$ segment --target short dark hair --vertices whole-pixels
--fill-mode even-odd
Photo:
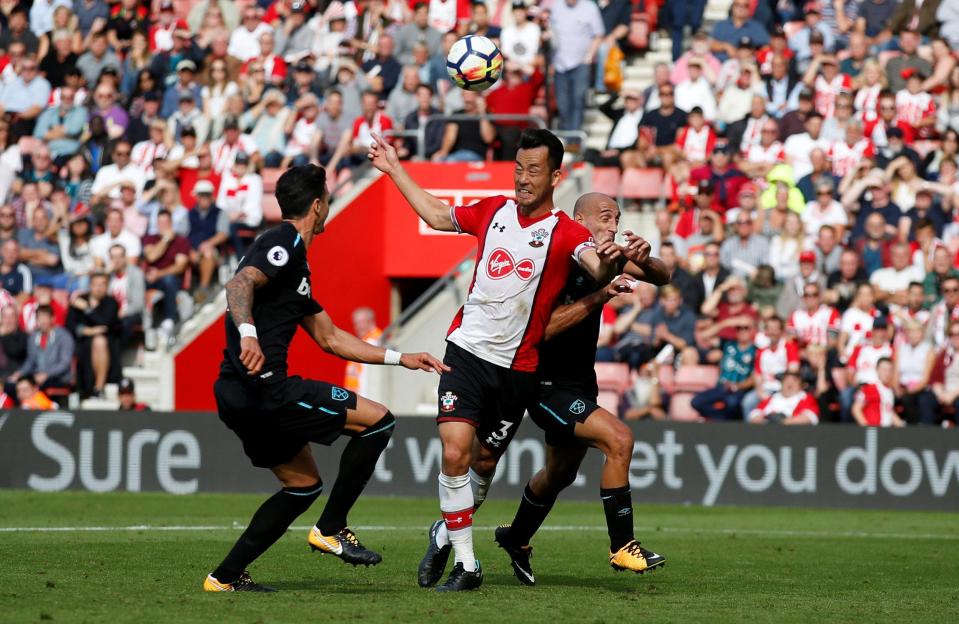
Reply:
[[[923,217],[918,219],[916,223],[916,230],[931,228],[934,229],[935,225],[932,220],[928,217]]]
[[[40,304],[36,309],[36,314],[44,313],[48,314],[52,317],[54,314],[52,306],[48,304]]]
[[[673,242],[668,240],[660,242],[660,250],[667,247],[674,250],[675,252],[675,246]]]
[[[893,360],[888,357],[881,357],[877,362],[876,366],[878,369],[878,366],[884,363],[888,363],[893,366]]]
[[[306,215],[314,200],[323,198],[327,195],[326,180],[326,173],[325,168],[311,164],[289,168],[281,176],[277,182],[275,194],[281,209],[282,218],[298,218]]]
[[[33,386],[37,386],[36,380],[32,374],[24,374],[18,379],[17,383],[26,382]]]
[[[923,284],[917,281],[913,281],[909,283],[908,288],[909,289],[913,289],[911,288],[917,287],[922,289],[923,288]]]
[[[430,84],[426,83],[421,83],[417,85],[417,89],[424,88],[428,90],[431,94],[435,93],[434,89]]]
[[[164,215],[171,218],[172,220],[172,214],[170,210],[165,208],[160,210],[157,213],[157,218]]]
[[[537,128],[528,128],[522,132],[519,143],[519,149],[534,149],[540,147],[546,147],[548,152],[548,162],[551,172],[561,169],[564,152],[564,148],[562,143],[559,138],[547,129]]]
[[[778,316],[774,315],[764,320],[766,324],[773,322],[778,324],[782,328],[786,327],[783,319]]]

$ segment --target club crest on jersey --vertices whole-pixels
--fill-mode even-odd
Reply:
[[[440,397],[441,411],[446,412],[452,412],[455,408],[455,404],[459,397],[448,390],[444,395]]]
[[[279,245],[271,248],[267,254],[268,261],[273,265],[279,267],[286,265],[289,260],[289,255],[286,249]]]
[[[532,239],[529,243],[530,246],[536,248],[542,247],[546,238],[548,237],[549,233],[544,228],[540,228],[531,232]]]
[[[347,390],[334,386],[333,385],[331,394],[333,399],[339,401],[346,401],[349,396],[349,392]]]
[[[586,409],[585,403],[582,400],[578,399],[572,403],[569,408],[569,411],[575,415],[580,415],[584,413]]]
[[[486,268],[487,275],[494,280],[504,279],[514,273],[523,281],[527,281],[531,279],[535,270],[535,263],[527,257],[516,262],[510,252],[502,248],[497,248],[490,254]]]

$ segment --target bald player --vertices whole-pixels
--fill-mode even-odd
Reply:
[[[546,432],[547,456],[546,466],[530,479],[513,522],[496,529],[495,540],[509,555],[514,573],[523,584],[534,585],[535,579],[530,564],[532,549],[529,543],[551,509],[560,491],[572,483],[588,448],[596,447],[606,455],[600,486],[610,539],[609,562],[614,569],[641,572],[663,565],[666,558],[641,547],[634,537],[632,507],[628,473],[633,447],[633,433],[618,417],[597,405],[598,388],[594,366],[603,305],[615,296],[630,290],[627,279],[619,278],[608,285],[597,284],[583,269],[576,268],[570,275],[547,327],[544,342],[539,346],[540,358],[537,373],[541,384],[538,402],[529,411],[536,424]],[[613,240],[618,230],[620,211],[616,200],[599,193],[589,193],[579,198],[575,204],[573,218],[589,230],[597,244]],[[640,250],[639,262],[625,262],[621,268],[629,275],[656,285],[669,283],[669,271],[660,259],[649,257],[649,243],[630,232],[625,232],[629,246]],[[420,566],[420,576],[440,574],[448,556],[443,528],[438,521],[430,532],[430,547]],[[471,476],[479,486],[473,505],[478,506],[484,499],[498,459],[481,446],[472,465]]]

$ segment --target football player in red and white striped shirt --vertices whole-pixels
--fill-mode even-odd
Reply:
[[[895,413],[895,394],[893,389],[894,379],[894,364],[889,358],[881,358],[876,365],[877,382],[863,385],[857,393],[851,410],[854,419],[860,426],[897,427],[903,427],[906,423]]]
[[[473,590],[482,584],[483,574],[475,558],[472,540],[472,518],[475,507],[469,470],[474,457],[473,446],[476,440],[497,458],[507,448],[527,408],[539,395],[537,345],[543,340],[550,315],[575,263],[600,283],[607,284],[618,267],[621,250],[611,239],[595,244],[588,229],[554,208],[553,189],[560,183],[563,148],[558,138],[547,130],[529,129],[521,135],[514,171],[515,200],[496,195],[469,206],[451,206],[422,189],[404,170],[394,149],[375,132],[368,156],[374,166],[389,176],[417,214],[434,230],[473,234],[478,240],[477,262],[467,300],[454,319],[447,337],[446,361],[452,370],[440,378],[437,427],[444,450],[439,482],[440,506],[456,563],[446,583],[438,587],[439,591]],[[476,475],[481,487],[488,487],[493,475]],[[442,521],[431,530],[431,550],[435,534]]]
[[[790,425],[819,424],[819,406],[814,396],[802,389],[801,377],[798,371],[790,370],[782,374],[781,390],[764,399],[748,416],[749,423],[763,423],[774,422],[779,424]]]

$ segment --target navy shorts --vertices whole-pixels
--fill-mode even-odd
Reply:
[[[329,383],[292,376],[271,384],[252,384],[235,376],[221,374],[213,386],[220,419],[241,439],[244,451],[254,466],[269,468],[288,462],[309,442],[329,445],[341,435],[346,421],[346,411],[357,407],[357,394]]]
[[[597,402],[597,391],[593,388],[588,388],[562,381],[541,380],[538,401],[530,410],[531,419],[545,432],[545,440],[548,445],[556,447],[587,446],[574,435],[575,423],[582,423],[595,411],[600,408]]]
[[[514,436],[525,413],[536,401],[538,393],[536,373],[512,370],[485,361],[453,343],[448,342],[444,362],[452,370],[441,375],[438,392],[438,411],[437,422],[465,422],[476,427],[476,436],[480,443],[497,456],[503,453]]]

